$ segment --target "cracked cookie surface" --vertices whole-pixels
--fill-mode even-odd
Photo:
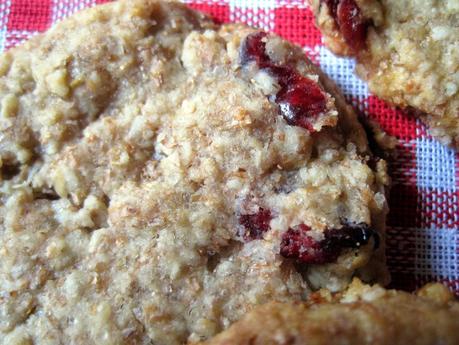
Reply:
[[[137,0],[116,2],[86,10],[0,57],[0,152],[1,158],[0,255],[0,343],[72,344],[175,344],[206,339],[224,329],[256,305],[273,300],[281,301],[302,300],[317,288],[344,289],[354,275],[369,281],[387,281],[384,259],[384,221],[387,210],[385,190],[389,182],[384,161],[373,159],[365,134],[354,113],[336,89],[304,55],[300,48],[267,34],[259,42],[265,65],[255,58],[243,59],[242,54],[258,31],[241,25],[217,26],[203,16],[176,3]],[[314,97],[305,102],[306,90],[313,90]],[[281,251],[282,241],[288,241],[288,251]]]

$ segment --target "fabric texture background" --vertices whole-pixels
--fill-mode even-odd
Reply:
[[[355,64],[351,59],[335,57],[323,44],[320,33],[314,24],[313,15],[305,0],[183,0],[191,7],[210,14],[217,22],[241,22],[273,32],[302,46],[306,54],[326,72],[341,88],[349,101],[364,114],[378,121],[384,130],[399,139],[396,156],[390,160],[390,171],[393,181],[390,202],[391,211],[388,218],[388,263],[392,276],[391,286],[411,290],[429,281],[440,281],[447,285],[459,295],[459,154],[439,143],[430,136],[425,126],[408,113],[395,109],[369,93],[367,86],[353,74]],[[0,51],[11,48],[29,37],[45,30],[56,22],[85,7],[89,7],[108,0],[0,0]]]

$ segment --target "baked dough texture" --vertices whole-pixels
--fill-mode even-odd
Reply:
[[[384,222],[387,211],[385,192],[389,183],[385,162],[371,155],[364,130],[333,85],[306,58],[301,49],[275,36],[262,36],[254,29],[237,25],[217,25],[180,4],[150,0],[119,1],[86,10],[56,25],[53,29],[0,56],[0,344],[174,344],[204,340],[227,328],[254,306],[265,302],[302,300],[317,289],[343,290],[355,275],[367,281],[388,282],[384,259]],[[303,105],[294,105],[300,84],[314,89],[316,103],[308,104],[307,126],[297,125],[295,115]],[[262,50],[249,55],[248,37]],[[281,115],[281,111],[290,111],[291,119]]]
[[[324,35],[326,44],[334,53],[356,56],[358,61],[357,74],[368,82],[370,90],[379,97],[395,105],[413,110],[430,128],[432,135],[445,144],[459,149],[459,2],[455,0],[310,0],[319,27]],[[358,49],[353,49],[356,45],[356,40],[363,40],[363,44],[357,43]]]
[[[414,295],[404,292],[384,289],[377,286],[369,286],[355,280],[345,293],[332,296],[328,292],[318,293],[309,303],[286,303],[272,302],[256,308],[228,329],[209,341],[205,345],[279,345],[287,344],[296,345],[325,345],[329,344],[338,345],[404,345],[408,344],[419,345],[433,345],[437,344],[454,345],[459,343],[459,302],[455,301],[451,292],[441,284],[428,284]]]

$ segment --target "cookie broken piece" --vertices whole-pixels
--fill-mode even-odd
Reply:
[[[304,55],[300,47],[241,25],[216,25],[202,15],[176,2],[140,1],[120,1],[86,10],[0,57],[0,102],[3,108],[0,131],[1,178],[0,187],[0,343],[145,344],[175,344],[206,339],[223,330],[255,306],[273,300],[298,302],[316,290],[324,287],[337,291],[346,287],[354,275],[369,281],[388,281],[384,260],[384,224],[387,211],[385,191],[389,182],[384,161],[368,166],[372,157],[365,134],[354,113],[333,86]],[[281,252],[281,244],[288,229],[305,229],[318,259],[310,261]],[[364,224],[365,240],[346,239],[348,224]],[[264,63],[245,53],[256,35],[262,36],[258,49]],[[297,252],[310,251],[306,243],[296,243]],[[332,229],[337,240],[327,241],[326,229]]]
[[[443,143],[458,148],[459,144],[459,52],[459,6],[457,1],[411,1],[385,0],[381,1],[371,0],[310,0],[319,27],[323,33],[326,45],[337,54],[356,56],[358,63],[356,70],[358,75],[369,83],[370,90],[379,97],[397,106],[412,109],[430,128],[432,134]]]
[[[459,343],[459,304],[447,288],[439,284],[430,284],[418,291],[416,295],[394,290],[386,290],[377,286],[370,287],[356,280],[345,293],[332,296],[325,291],[315,295],[313,300],[308,303],[286,303],[272,302],[254,309],[228,329],[204,344],[209,345],[280,345],[285,344],[304,345],[308,344],[325,345],[354,344],[359,345],[399,345],[411,344],[416,345],[455,344]]]

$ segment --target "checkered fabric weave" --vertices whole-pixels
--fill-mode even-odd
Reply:
[[[365,114],[377,120],[386,131],[399,139],[396,157],[390,162],[393,185],[390,204],[391,210],[388,220],[388,262],[393,278],[392,286],[411,290],[429,281],[442,281],[459,295],[459,155],[452,150],[441,145],[430,136],[424,126],[410,114],[393,108],[369,93],[366,84],[355,77],[353,73],[355,64],[352,60],[334,56],[323,44],[320,33],[314,25],[312,12],[304,0],[184,0],[189,6],[207,13],[220,22],[239,21],[274,32],[302,46],[306,54],[337,82],[349,100]],[[0,0],[0,50],[9,49],[31,36],[45,30],[54,23],[85,7],[92,6],[107,0]]]

